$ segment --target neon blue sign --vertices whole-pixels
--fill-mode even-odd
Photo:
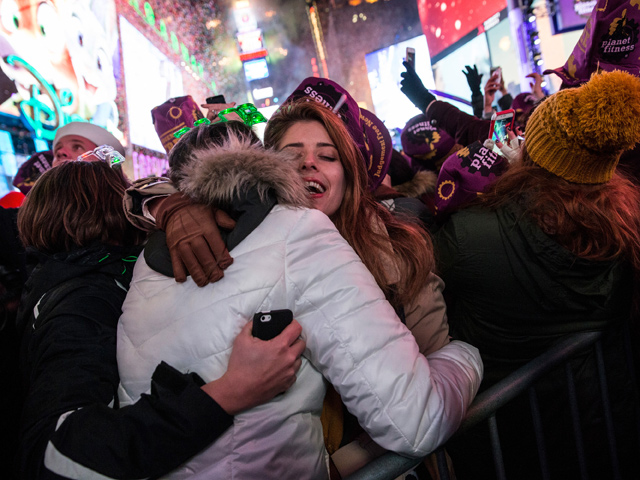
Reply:
[[[87,121],[76,114],[68,114],[61,109],[72,104],[74,99],[71,91],[64,89],[57,93],[52,85],[44,79],[36,69],[23,59],[14,55],[10,55],[5,59],[9,65],[23,68],[30,73],[37,83],[31,84],[30,98],[21,101],[18,105],[22,121],[28,129],[34,132],[36,136],[48,140],[54,139],[56,129],[72,121]],[[51,99],[53,108],[39,99],[44,93]]]

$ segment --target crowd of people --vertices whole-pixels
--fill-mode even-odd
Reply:
[[[600,355],[605,361],[616,446],[606,446],[596,354],[590,351],[572,358],[591,478],[608,478],[614,454],[621,479],[640,477],[640,408],[637,379],[622,344],[638,340],[640,257],[640,193],[637,170],[640,135],[640,72],[598,61],[597,68],[577,80],[573,55],[570,68],[558,69],[564,87],[551,96],[542,92],[540,75],[532,74],[531,92],[508,96],[497,69],[484,84],[475,66],[465,66],[474,112],[473,116],[435,97],[407,62],[401,89],[422,113],[409,120],[401,135],[402,149],[395,149],[381,119],[358,105],[346,89],[328,79],[306,78],[268,121],[251,104],[209,103],[199,106],[189,97],[167,100],[191,111],[183,118],[170,120],[163,105],[153,110],[155,126],[168,154],[168,175],[131,180],[123,172],[126,150],[112,134],[91,123],[73,122],[57,129],[51,152],[38,154],[24,164],[15,182],[24,195],[19,208],[2,208],[2,383],[8,387],[2,401],[3,463],[9,479],[97,478],[342,479],[388,450],[425,461],[401,478],[439,479],[431,453],[446,444],[450,473],[460,479],[496,478],[487,436],[482,429],[453,437],[475,396],[575,332],[604,331]],[[562,372],[546,377],[537,390],[553,476],[581,479],[574,452],[566,446],[570,414],[561,394],[567,380]],[[501,413],[500,433],[509,478],[539,478],[535,437],[518,400]],[[255,313],[266,315],[288,309],[295,318],[269,341],[253,336]],[[504,142],[489,138],[495,111],[513,110],[514,121]],[[589,25],[596,27],[604,10],[624,8],[621,1],[595,8]],[[251,125],[266,121],[263,139],[258,137]]]

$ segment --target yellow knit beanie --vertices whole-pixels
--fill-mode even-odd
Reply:
[[[611,179],[622,152],[633,147],[640,139],[640,78],[622,71],[595,73],[588,82],[577,88],[561,90],[544,101],[534,112],[526,125],[525,142],[528,154],[535,163],[552,173],[570,182],[586,184],[605,183]]]

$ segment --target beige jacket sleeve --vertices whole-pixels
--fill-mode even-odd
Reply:
[[[169,179],[165,177],[146,177],[137,180],[126,190],[123,199],[123,205],[127,218],[131,224],[140,229],[146,231],[151,231],[156,229],[155,219],[147,212],[145,204],[151,200],[167,196],[177,192],[177,191]]]
[[[443,296],[444,284],[443,280],[434,274],[430,273],[425,284],[416,299],[405,307],[406,326],[412,333],[422,354],[428,355],[438,350],[450,342],[446,306]]]

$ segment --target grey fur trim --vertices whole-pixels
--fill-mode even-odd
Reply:
[[[308,193],[298,172],[298,162],[291,154],[266,150],[262,146],[253,144],[247,139],[231,136],[221,147],[197,152],[190,161],[182,167],[178,173],[183,177],[178,188],[197,202],[212,205],[223,205],[228,203],[240,192],[246,189],[255,187],[261,198],[266,198],[267,191],[272,190],[276,195],[279,204],[292,206],[309,207],[310,203]]]
[[[393,187],[399,192],[411,198],[417,198],[426,193],[434,193],[437,182],[437,176],[435,172],[429,171],[418,171],[410,181],[404,183]]]

